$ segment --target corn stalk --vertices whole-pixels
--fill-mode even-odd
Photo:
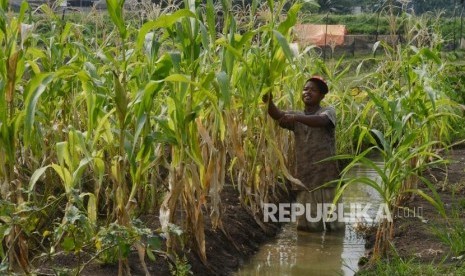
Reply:
[[[441,88],[436,85],[436,80],[445,66],[439,57],[436,47],[438,43],[434,41],[422,48],[417,48],[411,45],[418,42],[419,36],[413,36],[406,47],[394,47],[381,43],[387,53],[377,70],[366,78],[356,107],[359,111],[356,122],[346,122],[355,129],[356,149],[357,154],[337,157],[353,159],[343,171],[342,180],[351,168],[360,163],[376,171],[380,177],[380,182],[364,177],[354,177],[346,179],[347,183],[361,182],[376,189],[383,199],[392,215],[415,194],[423,197],[435,207],[445,217],[445,209],[434,187],[422,174],[428,168],[445,162],[438,154],[437,149],[446,146],[452,126],[456,124],[460,113],[457,104],[451,101]],[[394,222],[385,219],[380,222],[376,236],[373,259],[377,259],[387,255],[393,236]],[[365,156],[374,152],[381,154],[385,165],[381,168]],[[426,184],[431,195],[416,186],[420,181]],[[340,186],[336,199],[340,197],[346,186]],[[367,148],[370,144],[375,146]]]
[[[26,234],[21,226],[21,220],[25,219],[23,210],[25,206],[23,194],[23,181],[17,174],[19,167],[17,161],[21,157],[18,153],[18,140],[20,136],[20,128],[31,121],[29,117],[24,120],[25,111],[16,107],[20,96],[17,92],[17,84],[21,79],[24,72],[24,44],[28,35],[21,33],[23,20],[28,6],[27,2],[22,3],[20,12],[17,18],[8,19],[6,13],[8,6],[8,1],[0,1],[0,41],[3,48],[0,55],[0,140],[0,187],[2,203],[10,205],[11,209],[4,208],[2,216],[2,231],[0,235],[2,242],[0,253],[2,260],[2,265],[8,264],[8,270],[12,273],[29,273],[30,268],[28,246]],[[42,89],[43,79],[38,78],[28,86],[27,91],[30,99],[33,93]],[[21,40],[21,45],[17,44],[19,35]],[[13,220],[16,215],[19,219]]]

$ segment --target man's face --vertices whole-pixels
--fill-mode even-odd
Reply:
[[[303,101],[305,105],[316,105],[324,98],[324,94],[320,93],[320,91],[318,87],[313,81],[308,81],[305,85],[303,89],[302,96],[302,101]]]

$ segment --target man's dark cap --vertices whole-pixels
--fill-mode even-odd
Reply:
[[[326,94],[330,91],[329,90],[328,86],[325,80],[320,76],[314,75],[316,76],[312,76],[307,82],[311,81],[317,84],[317,85],[319,89],[322,94]]]

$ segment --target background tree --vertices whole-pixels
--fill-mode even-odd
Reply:
[[[416,1],[412,1],[414,12],[417,14],[421,14],[426,12],[430,12],[440,10],[446,11],[445,12],[450,15],[453,14],[454,10],[454,4],[459,4],[459,2],[463,2],[463,0],[414,0]]]

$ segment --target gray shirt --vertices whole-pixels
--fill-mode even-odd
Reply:
[[[310,127],[301,123],[296,122],[293,128],[295,139],[295,164],[296,170],[295,175],[309,190],[314,189],[324,184],[329,181],[334,180],[339,178],[339,169],[336,161],[330,161],[318,162],[324,159],[335,155],[336,151],[335,135],[336,115],[334,107],[322,107],[316,113],[291,112],[295,114],[316,115],[326,115],[333,124],[326,127]],[[301,190],[302,188],[295,185],[294,189]]]

